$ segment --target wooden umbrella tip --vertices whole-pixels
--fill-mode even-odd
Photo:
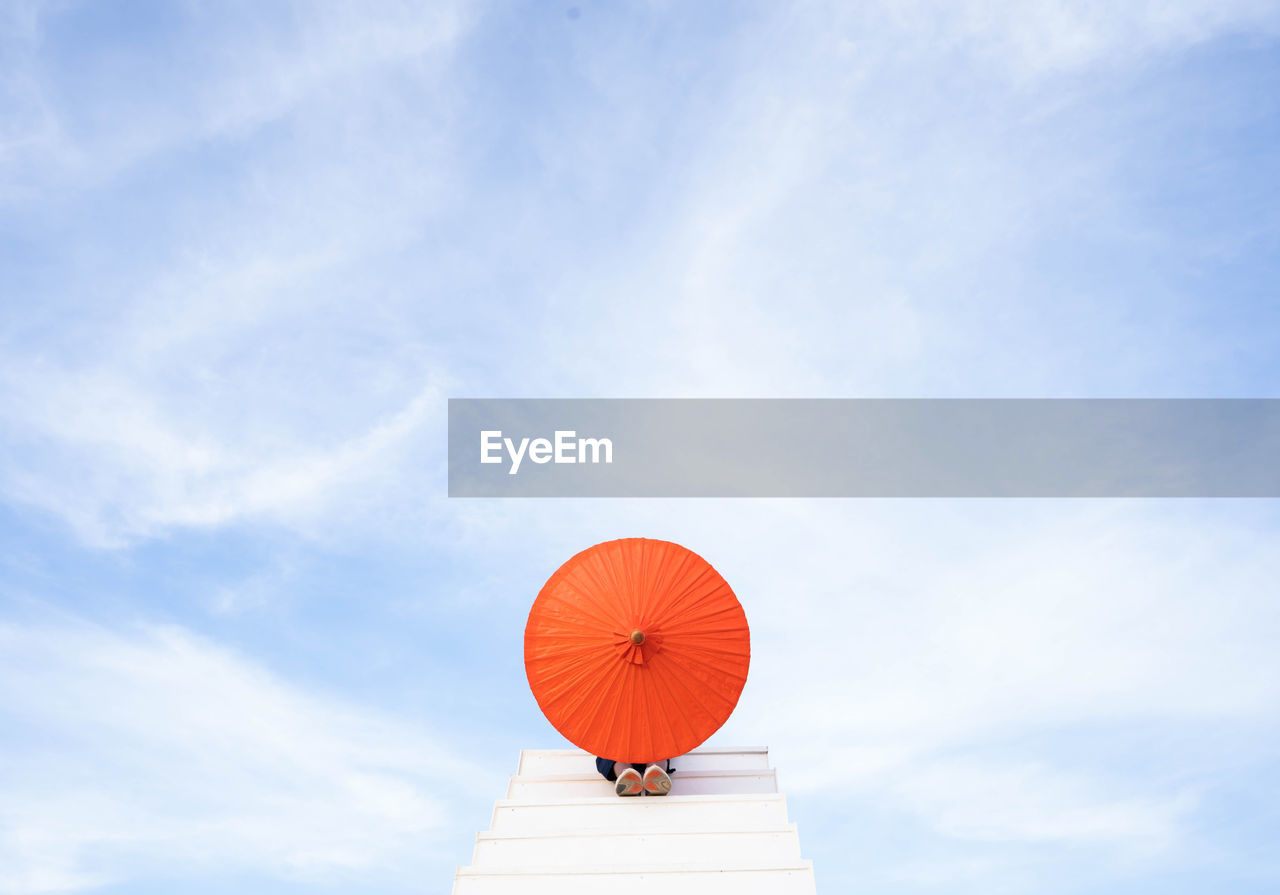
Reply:
[[[644,643],[645,639],[645,635],[643,631],[635,630],[630,634],[630,639],[633,644],[639,645]]]

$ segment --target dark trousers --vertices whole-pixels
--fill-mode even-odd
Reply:
[[[597,769],[601,775],[611,782],[616,781],[616,775],[614,771],[615,760],[597,757],[595,760]],[[634,763],[630,766],[642,774],[646,769],[647,765],[642,763]],[[664,770],[670,771],[669,764],[669,760],[664,760],[659,762],[653,762],[665,768]]]

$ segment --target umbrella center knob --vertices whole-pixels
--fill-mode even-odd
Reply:
[[[639,645],[644,643],[645,639],[645,635],[643,631],[639,630],[634,630],[630,636],[630,641],[634,644]]]

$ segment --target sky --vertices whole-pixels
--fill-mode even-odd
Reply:
[[[767,746],[821,890],[896,893],[1260,893],[1280,890],[1280,603],[1280,508],[1271,500],[448,500],[444,419],[448,397],[1280,397],[1280,5],[1249,0],[791,3],[98,3],[3,0],[0,32],[0,893],[386,893],[447,891],[524,749],[563,746],[528,692],[520,653],[526,612],[546,577],[578,550],[620,536],[674,539],[709,559],[737,592],[752,627],[753,668],[737,710],[712,743]]]

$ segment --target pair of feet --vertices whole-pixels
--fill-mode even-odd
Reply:
[[[636,769],[628,767],[617,775],[615,791],[618,796],[639,796],[643,794],[655,796],[665,796],[671,791],[671,779],[668,773],[657,764],[648,765],[643,776]]]

